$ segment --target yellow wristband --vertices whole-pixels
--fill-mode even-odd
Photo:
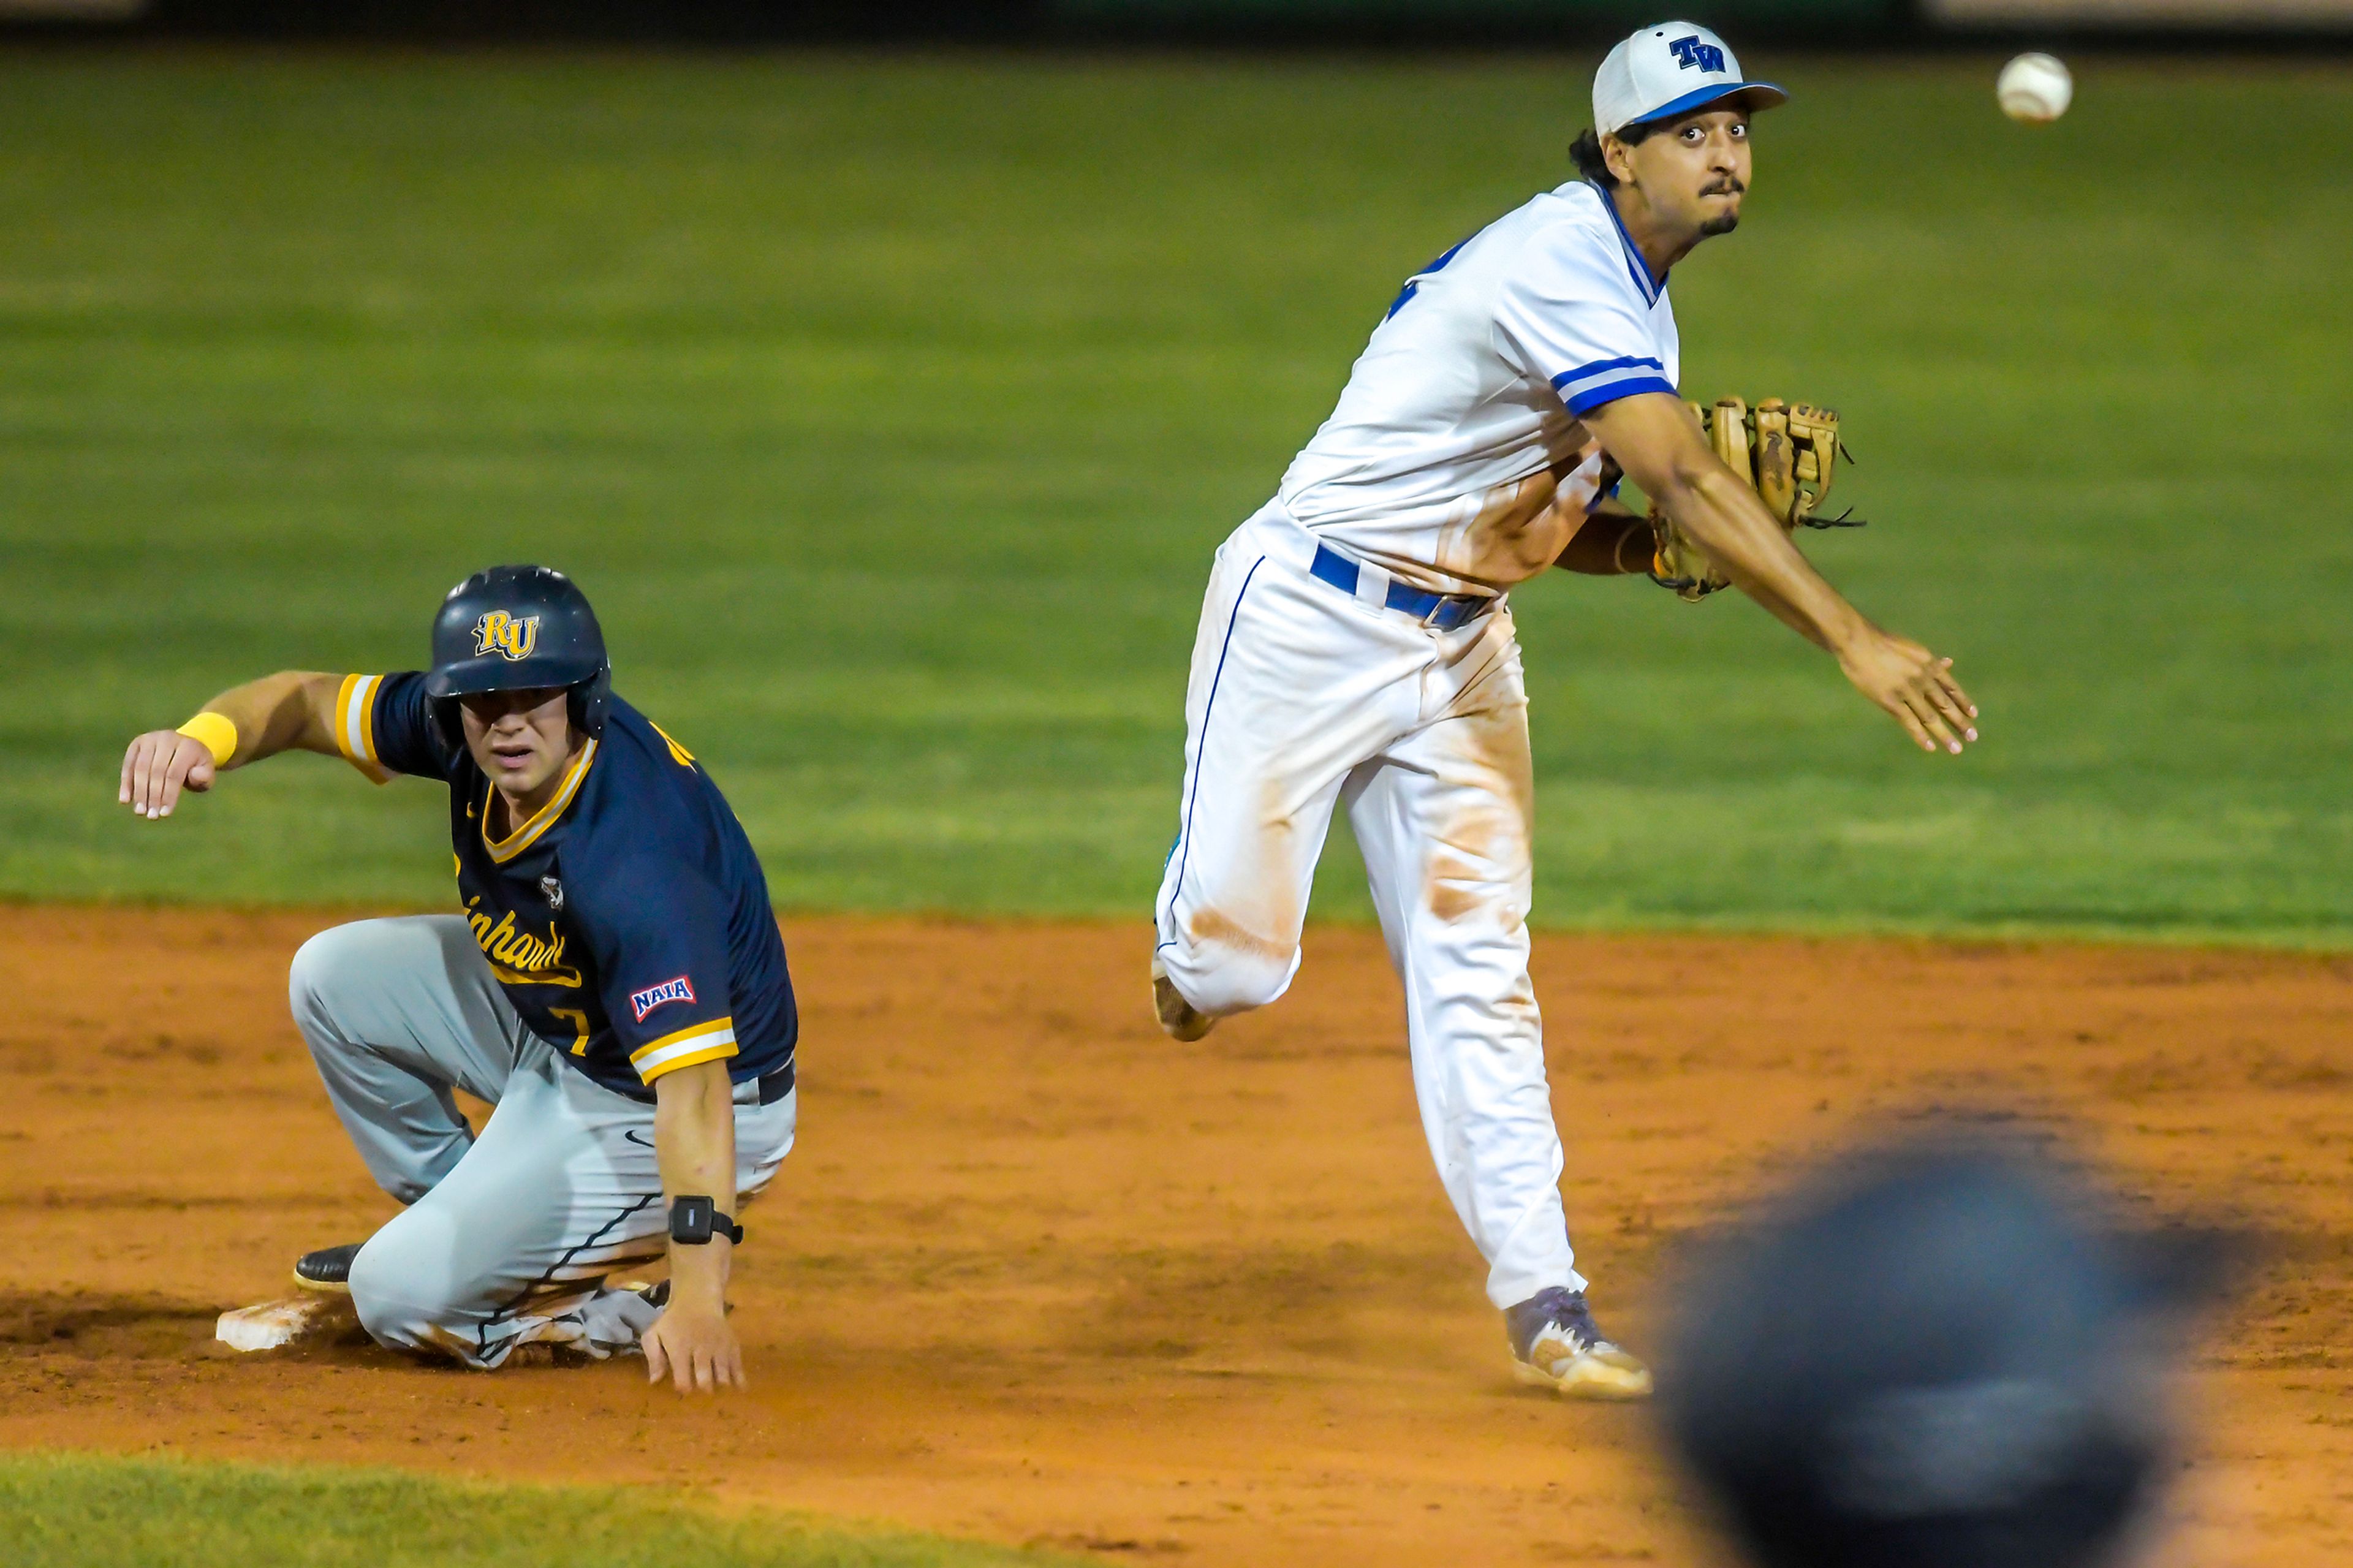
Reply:
[[[238,732],[234,722],[224,715],[208,710],[200,712],[179,727],[176,732],[199,741],[211,753],[216,766],[225,766],[236,751],[238,742]]]

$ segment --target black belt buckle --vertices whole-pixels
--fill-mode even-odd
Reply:
[[[1474,595],[1440,595],[1429,614],[1423,617],[1423,626],[1442,632],[1451,632],[1473,620],[1486,602]]]
[[[1481,614],[1494,602],[1483,595],[1430,594],[1392,575],[1382,604],[1388,609],[1414,615],[1419,627],[1445,632],[1459,628]]]

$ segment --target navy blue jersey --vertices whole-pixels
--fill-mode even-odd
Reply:
[[[459,896],[478,943],[524,1022],[599,1084],[642,1101],[664,1072],[725,1058],[733,1082],[769,1077],[791,1063],[798,1027],[785,951],[760,866],[738,819],[692,756],[623,700],[610,700],[601,735],[585,742],[545,807],[494,841],[489,830],[491,784],[466,751],[440,732],[418,672],[346,677],[337,704],[336,742],[345,756],[378,782],[399,773],[448,783]]]

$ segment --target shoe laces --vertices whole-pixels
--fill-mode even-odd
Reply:
[[[1516,1352],[1525,1360],[1547,1329],[1559,1330],[1580,1353],[1606,1342],[1593,1318],[1584,1292],[1553,1286],[1510,1310],[1508,1314]]]

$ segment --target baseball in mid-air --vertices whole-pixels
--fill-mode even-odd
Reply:
[[[2072,75],[2063,62],[2048,53],[2033,52],[2018,55],[2005,65],[1997,80],[1997,98],[2002,111],[2014,121],[2028,123],[2047,123],[2059,118],[2071,103],[2073,88]]]

